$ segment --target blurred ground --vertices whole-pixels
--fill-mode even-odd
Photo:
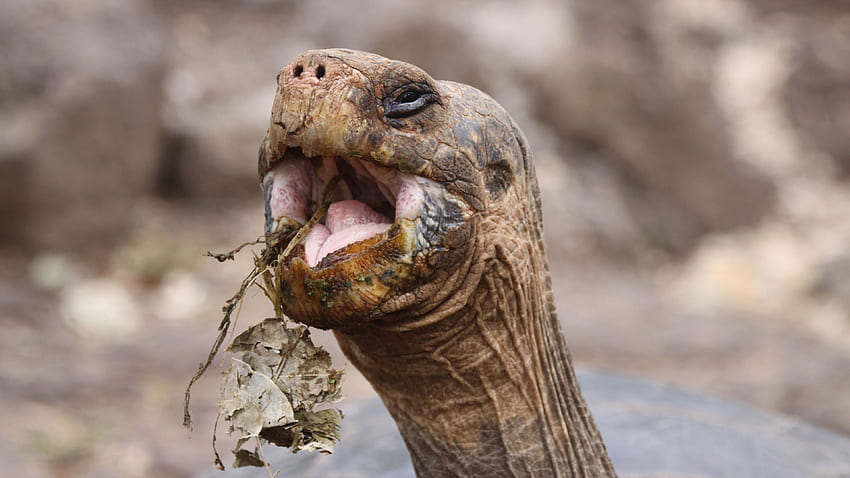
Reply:
[[[0,222],[0,421],[0,460],[11,477],[187,477],[207,468],[218,378],[213,371],[194,388],[194,433],[180,427],[183,388],[214,338],[220,307],[250,267],[248,255],[224,266],[201,256],[206,250],[223,250],[261,234],[262,211],[255,170],[256,150],[265,128],[277,70],[302,49],[337,46],[367,50],[416,63],[439,78],[466,82],[482,88],[504,104],[530,137],[541,181],[555,292],[574,358],[580,364],[673,383],[704,393],[790,414],[850,434],[850,150],[850,2],[661,0],[656,2],[597,0],[506,2],[433,2],[402,7],[388,0],[339,3],[260,0],[184,2],[109,0],[78,2],[10,0],[0,6]],[[241,310],[241,325],[256,322],[269,312],[256,293]],[[348,397],[369,396],[369,386],[349,367]],[[334,347],[328,334],[317,334],[321,343]]]

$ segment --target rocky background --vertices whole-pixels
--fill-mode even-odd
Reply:
[[[581,365],[673,383],[703,393],[793,415],[846,434],[850,428],[850,1],[797,0],[579,0],[394,2],[390,1],[186,0],[5,0],[0,6],[0,357],[0,462],[11,477],[187,477],[211,469],[209,444],[219,378],[213,372],[194,389],[195,432],[180,427],[183,387],[212,342],[222,306],[250,266],[249,256],[223,266],[201,256],[206,250],[224,250],[261,234],[262,209],[255,169],[256,149],[265,129],[277,71],[303,49],[337,46],[366,50],[415,63],[439,78],[472,83],[501,101],[528,134],[538,163],[558,306],[575,359]],[[241,309],[241,329],[270,313],[257,293]],[[370,397],[371,391],[349,366],[346,394],[352,398]]]

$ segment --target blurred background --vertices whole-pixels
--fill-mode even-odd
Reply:
[[[224,265],[202,256],[205,251],[223,251],[262,234],[262,203],[256,175],[256,151],[266,128],[277,71],[303,49],[338,46],[366,50],[419,65],[435,77],[477,85],[504,105],[526,132],[535,154],[544,202],[548,244],[559,311],[577,364],[675,384],[698,392],[796,416],[838,432],[850,433],[850,63],[850,0],[531,0],[527,2],[434,0],[427,2],[295,0],[6,0],[0,4],[0,406],[0,462],[10,477],[186,477],[211,469],[210,443],[221,359],[193,391],[194,433],[181,428],[183,388],[213,341],[223,305],[251,266],[250,253]],[[271,313],[260,292],[253,291],[241,310],[239,330]],[[367,385],[349,365],[345,394],[352,399],[372,396]],[[327,333],[314,336],[344,363]],[[222,453],[232,443],[221,437]]]

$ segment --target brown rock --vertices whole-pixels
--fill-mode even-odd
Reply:
[[[150,189],[159,149],[162,58],[163,44],[155,18],[147,13],[139,1],[119,1],[70,3],[56,0],[11,0],[0,5],[0,69],[5,72],[0,83],[0,117],[4,126],[0,143],[0,218],[3,238],[32,246],[72,250],[95,241],[114,239],[127,228],[130,209],[137,197]]]
[[[555,127],[564,143],[592,151],[595,159],[603,161],[633,198],[632,211],[642,225],[649,242],[675,252],[685,252],[706,232],[731,228],[756,221],[772,207],[773,187],[768,178],[741,161],[736,160],[728,125],[711,93],[716,47],[736,31],[726,31],[735,25],[693,25],[670,16],[659,6],[648,7],[644,2],[578,2],[574,8],[576,30],[573,43],[552,56],[552,62],[542,71],[529,77],[539,116]]]

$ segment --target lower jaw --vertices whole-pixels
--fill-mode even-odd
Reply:
[[[299,322],[319,328],[338,328],[363,323],[376,315],[380,307],[388,298],[399,295],[416,286],[416,276],[414,272],[418,250],[416,244],[416,221],[409,219],[400,219],[385,233],[351,245],[325,259],[316,267],[310,267],[304,257],[304,252],[301,246],[281,264],[280,293],[286,315]]]

